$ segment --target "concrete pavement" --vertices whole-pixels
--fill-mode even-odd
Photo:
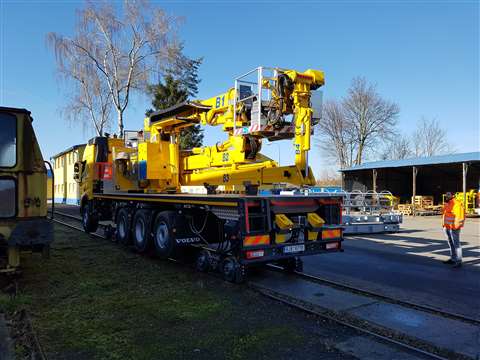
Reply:
[[[440,217],[426,217],[406,218],[400,233],[392,234],[364,235],[347,237],[344,243],[345,252],[336,254],[320,255],[304,258],[304,271],[310,274],[375,292],[401,300],[408,301],[480,319],[480,219],[468,219],[461,235],[464,257],[464,266],[456,270],[442,263],[449,255],[448,245],[440,225]]]
[[[362,295],[303,280],[297,277],[271,272],[251,278],[249,282],[253,286],[272,291],[286,297],[310,304],[322,311],[332,312],[341,318],[346,317],[352,317],[361,322],[377,329],[387,329],[387,333],[393,332],[402,338],[406,336],[416,343],[427,344],[443,351],[449,351],[452,355],[459,354],[476,360],[480,355],[479,337],[480,331],[479,326],[448,318],[426,312],[386,302]]]

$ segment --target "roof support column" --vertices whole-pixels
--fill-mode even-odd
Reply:
[[[412,214],[414,217],[416,212],[415,209],[415,205],[416,187],[416,179],[418,171],[417,167],[413,165],[412,170],[412,200],[411,198],[412,206]]]
[[[375,192],[377,192],[377,169],[372,169],[372,190]]]
[[[463,162],[462,165],[462,184],[463,198],[463,202],[465,209],[466,211],[467,209],[466,188],[467,178],[468,168],[468,164],[465,162]]]

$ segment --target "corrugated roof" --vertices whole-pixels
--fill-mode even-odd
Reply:
[[[340,170],[341,172],[362,170],[384,168],[392,168],[416,166],[439,164],[459,163],[476,161],[480,161],[480,152],[471,152],[467,153],[463,153],[453,154],[414,158],[395,160],[390,160],[370,162]]]
[[[72,151],[84,146],[86,146],[86,144],[77,144],[79,145],[75,145],[57,154],[52,156],[51,159],[56,159],[56,158],[65,154]]]

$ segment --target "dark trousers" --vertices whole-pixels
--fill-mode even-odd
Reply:
[[[445,228],[445,232],[447,236],[450,249],[451,257],[452,260],[460,262],[462,261],[462,250],[460,240],[460,229],[456,230],[450,229]]]

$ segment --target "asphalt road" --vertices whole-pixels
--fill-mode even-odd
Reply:
[[[444,310],[480,319],[480,219],[468,219],[461,235],[464,258],[463,268],[455,269],[442,263],[449,256],[448,245],[440,226],[440,217],[419,217],[405,220],[400,233],[348,237],[344,243],[345,252],[336,254],[312,256],[304,258],[304,272],[403,300],[431,306]]]

